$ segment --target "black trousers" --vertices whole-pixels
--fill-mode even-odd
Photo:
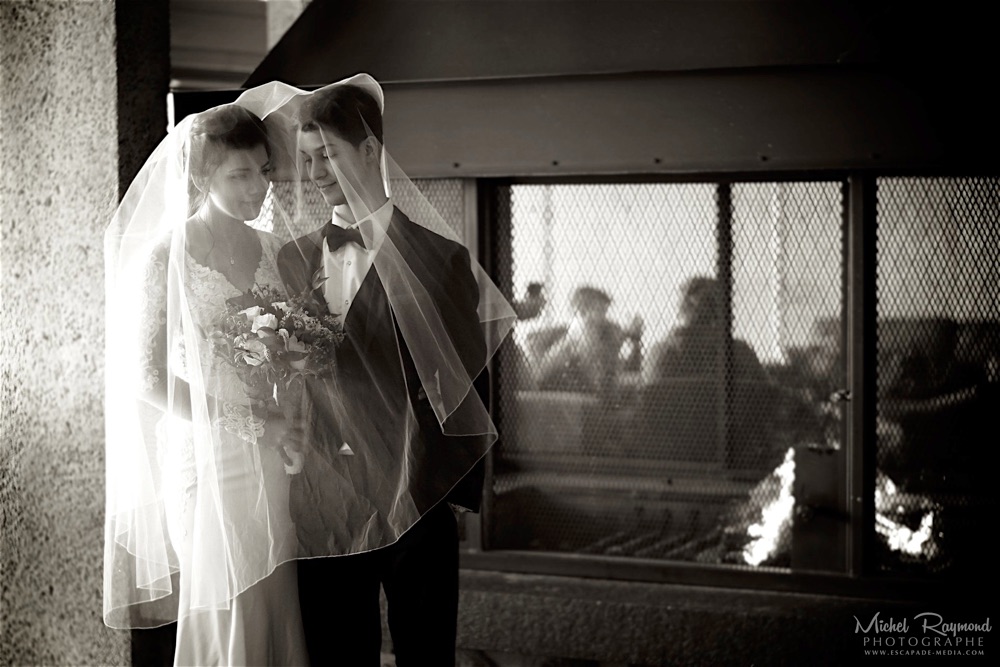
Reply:
[[[388,607],[388,621],[397,667],[453,667],[455,663],[458,592],[458,536],[456,518],[448,504],[443,502],[424,516],[393,545],[367,553],[340,557],[298,560],[299,593],[310,663],[315,666],[379,667],[382,640],[379,586],[384,589]]]

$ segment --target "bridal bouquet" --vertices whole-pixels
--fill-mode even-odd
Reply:
[[[220,329],[211,334],[216,351],[230,363],[251,386],[266,385],[276,387],[305,376],[321,376],[329,373],[334,363],[334,351],[343,338],[343,330],[337,319],[329,314],[322,314],[313,296],[306,294],[285,299],[275,288],[266,286],[256,286],[240,297],[228,300]]]
[[[281,409],[291,424],[298,426],[295,411],[302,401],[302,379],[308,376],[318,377],[330,374],[335,362],[335,350],[344,337],[342,327],[336,318],[325,312],[310,293],[285,299],[276,288],[257,285],[239,297],[228,300],[226,310],[218,319],[218,328],[208,333],[214,352],[233,368],[248,387],[248,395],[265,405],[273,405]],[[290,474],[301,468],[301,455],[285,446],[281,453]]]

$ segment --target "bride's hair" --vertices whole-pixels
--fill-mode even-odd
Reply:
[[[207,194],[198,186],[207,182],[224,160],[226,150],[248,150],[263,145],[270,159],[271,149],[266,128],[261,119],[247,109],[235,104],[228,104],[198,114],[193,121],[190,133],[187,161],[190,176],[188,184],[189,204],[188,215],[193,215],[203,203]]]
[[[381,145],[383,138],[383,131],[381,111],[376,99],[361,87],[349,84],[345,84],[315,91],[304,101],[298,115],[299,131],[310,132],[319,131],[321,126],[334,132],[341,138],[357,146],[370,135],[375,137]]]

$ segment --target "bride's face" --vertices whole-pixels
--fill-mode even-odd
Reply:
[[[365,152],[366,142],[356,146],[327,130],[300,132],[299,137],[300,158],[306,174],[320,191],[326,203],[331,206],[337,206],[349,203],[347,199],[356,193],[361,194],[369,167]]]
[[[268,189],[270,167],[267,153],[263,145],[248,149],[227,149],[225,158],[213,174],[208,184],[207,193],[212,206],[232,218],[243,221],[254,220],[259,214]]]

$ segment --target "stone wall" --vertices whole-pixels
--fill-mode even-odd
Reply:
[[[103,232],[118,202],[120,177],[121,151],[148,154],[149,133],[133,132],[134,127],[152,127],[161,137],[165,129],[166,78],[122,90],[132,103],[158,95],[157,116],[119,116],[119,75],[167,63],[168,52],[156,53],[167,40],[146,39],[145,51],[132,49],[124,64],[117,51],[118,15],[115,1],[3,0],[0,4],[0,119],[0,198],[2,202],[0,249],[0,356],[2,372],[2,413],[0,417],[0,665],[105,665],[130,663],[128,633],[106,629],[102,621],[102,566],[104,499],[103,384],[104,332]],[[168,36],[166,22],[152,28]],[[138,2],[119,0],[135,12]],[[167,2],[154,0],[142,12]],[[141,44],[133,32],[128,41]]]

